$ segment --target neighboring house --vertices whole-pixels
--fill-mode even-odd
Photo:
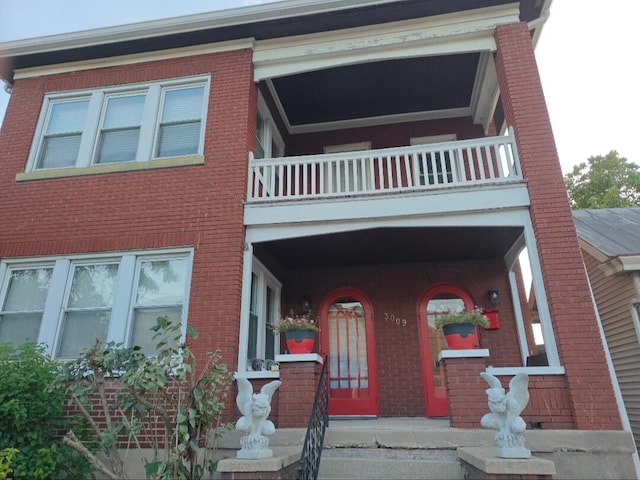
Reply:
[[[619,385],[636,443],[640,442],[640,374],[638,368],[640,354],[640,207],[627,208],[595,209],[577,210],[573,212],[574,219],[585,263]]]
[[[278,377],[284,382],[274,401],[273,417],[280,428],[305,425],[322,355],[329,355],[331,415],[366,417],[449,417],[452,427],[476,428],[488,405],[481,370],[498,375],[506,385],[517,371],[529,372],[531,401],[524,414],[529,424],[544,429],[623,431],[623,423],[608,371],[534,55],[534,47],[548,13],[549,1],[464,0],[346,1],[289,0],[238,9],[0,44],[0,76],[12,92],[0,137],[0,340],[17,343],[29,339],[46,343],[53,358],[72,359],[97,336],[153,350],[148,327],[160,314],[196,328],[200,335],[192,347],[197,356],[219,347],[226,363],[258,385]],[[439,311],[477,306],[498,312],[499,328],[481,332],[481,350],[448,352],[433,325]],[[321,325],[316,355],[284,356],[284,344],[268,327],[282,312],[299,311],[308,302]],[[522,252],[533,283],[531,291],[520,273]],[[534,342],[534,318],[545,348]],[[267,360],[279,361],[280,370],[266,369]]]

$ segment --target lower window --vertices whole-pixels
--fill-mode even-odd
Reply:
[[[266,269],[261,263],[254,259],[251,286],[251,292],[247,347],[247,371],[271,371],[271,367],[275,362],[275,356],[279,351],[279,339],[271,327],[276,323],[279,313],[280,294],[281,284]]]
[[[34,261],[4,262],[0,265],[0,343],[20,344],[28,341],[44,343],[54,358],[67,359],[77,358],[82,350],[93,346],[97,339],[132,345],[139,345],[146,354],[154,354],[153,333],[150,329],[157,317],[166,315],[174,322],[186,325],[186,309],[191,268],[191,251],[160,251],[91,258],[83,256]]]

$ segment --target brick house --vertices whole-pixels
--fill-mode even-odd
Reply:
[[[625,416],[615,395],[596,321],[533,51],[551,1],[290,0],[194,16],[0,44],[0,76],[12,93],[0,135],[0,340],[14,342],[30,339],[46,343],[53,358],[73,358],[97,336],[151,349],[147,326],[160,314],[197,328],[196,355],[220,347],[226,363],[258,385],[277,377],[283,381],[273,415],[280,428],[305,424],[321,358],[329,355],[331,415],[367,417],[449,417],[453,427],[476,428],[487,409],[481,370],[500,376],[505,384],[517,371],[529,372],[531,400],[523,415],[530,424],[545,429],[622,430]],[[498,327],[481,331],[481,349],[451,353],[432,324],[442,309],[476,307],[492,312]],[[286,355],[285,343],[267,328],[281,313],[300,310],[306,302],[322,326],[313,355]],[[601,368],[585,368],[586,357]]]

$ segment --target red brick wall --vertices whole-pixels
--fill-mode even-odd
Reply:
[[[501,260],[487,260],[415,264],[387,265],[339,268],[323,268],[290,272],[284,282],[282,307],[286,312],[290,309],[298,310],[302,297],[309,296],[312,301],[312,308],[318,308],[326,294],[338,287],[347,286],[361,290],[373,303],[379,389],[380,415],[385,416],[424,416],[425,412],[417,317],[417,305],[422,295],[433,283],[440,282],[452,283],[468,291],[480,307],[489,307],[488,290],[495,285],[502,293],[502,300],[498,308],[500,316],[500,329],[481,331],[482,347],[490,349],[491,357],[486,361],[497,366],[522,366],[504,265]],[[407,320],[406,326],[399,325],[385,317],[385,313]]]
[[[247,177],[247,153],[255,144],[256,89],[252,77],[251,50],[229,52],[18,80],[15,84],[0,136],[0,195],[2,206],[0,210],[0,258],[26,256],[145,249],[191,245],[195,248],[188,322],[199,330],[200,337],[192,350],[203,359],[207,350],[222,348],[224,363],[235,369],[237,353],[244,231],[242,220]],[[211,74],[211,83],[204,153],[206,160],[204,165],[23,182],[15,183],[15,174],[24,170],[44,95],[49,92],[91,88],[203,74]]]
[[[473,125],[470,118],[458,118],[433,121],[426,121],[392,124],[380,126],[354,128],[343,130],[304,134],[292,135],[287,146],[286,155],[302,155],[322,153],[325,146],[361,142],[371,142],[372,149],[402,146],[409,145],[412,137],[428,136],[450,134],[456,134],[458,140],[473,138],[480,138],[484,136],[482,128],[477,125]]]
[[[480,421],[483,415],[489,412],[486,393],[487,385],[480,375],[486,369],[485,358],[452,358],[443,360],[446,376],[446,388],[450,411],[450,425],[455,428],[481,428]]]
[[[503,106],[508,124],[514,127],[524,176],[528,183],[531,202],[530,209],[553,326],[561,362],[565,366],[571,401],[577,429],[621,429],[621,424],[600,338],[560,166],[550,122],[538,73],[530,36],[526,23],[497,27],[496,33],[497,51],[496,64]]]
[[[278,401],[278,414],[272,419],[279,428],[306,428],[308,424],[323,364],[308,362],[280,363],[280,379],[283,383],[280,388],[280,395]]]
[[[480,420],[484,414],[489,413],[488,401],[486,393],[488,385],[480,376],[480,372],[485,371],[487,359],[482,358],[451,358],[443,360],[447,377],[446,386],[450,409],[450,423],[453,428],[481,428]],[[530,400],[521,415],[530,429],[534,427],[545,429],[571,429],[575,428],[565,376],[554,375],[529,376],[529,388]],[[505,390],[509,392],[509,381],[514,377],[508,376],[497,376]]]

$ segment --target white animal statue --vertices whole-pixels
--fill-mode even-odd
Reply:
[[[500,458],[517,458],[522,459],[531,457],[531,451],[525,447],[524,433],[526,429],[526,422],[519,416],[529,402],[528,381],[528,375],[524,373],[518,373],[511,380],[509,384],[509,392],[506,393],[499,380],[494,376],[485,372],[479,373],[490,387],[486,391],[488,398],[488,403],[491,413],[485,414],[481,420],[481,425],[486,428],[495,429],[496,452],[496,456]]]
[[[237,458],[252,459],[269,458],[273,456],[273,452],[268,448],[269,444],[268,436],[272,435],[276,430],[273,422],[267,419],[271,411],[271,400],[274,393],[281,385],[281,381],[272,381],[261,388],[260,393],[254,394],[252,384],[245,378],[237,377],[238,391],[236,402],[242,416],[236,423],[236,430],[249,432],[240,440],[241,448],[237,453]]]

